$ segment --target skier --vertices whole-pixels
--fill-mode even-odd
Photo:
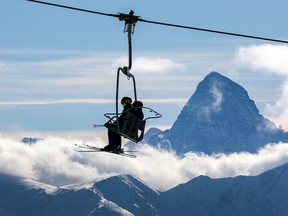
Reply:
[[[137,117],[138,118],[142,120],[144,119],[144,115],[142,110],[143,104],[141,101],[134,101],[133,104],[133,109],[131,109],[131,113]]]
[[[125,117],[125,113],[128,112],[129,112],[129,110],[132,106],[132,99],[129,97],[126,96],[121,99],[121,104],[123,107],[123,111],[119,118],[114,122],[112,123],[107,122],[104,126],[108,129],[108,145],[103,148],[108,151],[112,151],[117,150],[115,151],[120,151],[122,150],[121,147],[122,144],[121,135],[114,131],[117,131],[117,121],[118,121],[120,128],[123,123]]]

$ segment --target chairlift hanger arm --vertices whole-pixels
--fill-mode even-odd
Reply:
[[[221,34],[239,37],[243,37],[252,39],[268,41],[273,42],[284,43],[288,44],[288,41],[270,38],[243,34],[228,32],[209,29],[201,28],[194,27],[168,23],[154,21],[148,20],[143,19],[138,16],[135,16],[133,11],[132,11],[128,14],[123,13],[113,14],[104,13],[78,8],[62,5],[46,2],[35,0],[26,0],[28,1],[54,6],[69,9],[96,14],[101,15],[107,16],[114,17],[118,18],[121,21],[125,21],[125,24],[131,24],[135,26],[135,25],[138,21],[152,24],[168,26],[172,27],[181,28],[200,31],[205,31],[205,32]]]

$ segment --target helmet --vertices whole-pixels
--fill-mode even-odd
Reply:
[[[132,103],[132,99],[129,97],[126,96],[121,99],[121,103],[122,105],[131,104]]]
[[[134,101],[133,104],[134,107],[143,107],[143,103],[140,101]]]

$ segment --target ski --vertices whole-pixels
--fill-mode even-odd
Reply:
[[[80,148],[88,149],[92,150],[101,151],[104,149],[102,148],[88,145],[84,143],[81,145],[76,144],[74,145]]]
[[[81,152],[105,152],[115,154],[122,156],[133,158],[136,158],[137,156],[133,154],[130,153],[133,152],[138,152],[136,151],[120,151],[106,150],[103,148],[98,147],[94,146],[91,146],[87,144],[84,143],[81,145],[76,144],[74,145],[78,147],[82,149],[80,150],[76,150],[74,151]]]

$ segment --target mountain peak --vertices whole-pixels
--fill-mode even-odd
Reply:
[[[279,129],[271,122],[260,114],[253,100],[250,99],[248,93],[243,87],[226,77],[217,72],[211,72],[199,83],[195,92],[187,102],[171,129],[151,138],[149,141],[152,144],[159,144],[171,147],[179,153],[185,153],[191,151],[197,151],[211,154],[214,152],[223,152],[227,153],[245,151],[252,152],[256,152],[258,148],[270,142],[284,141],[288,140],[288,135],[284,131]]]
[[[205,77],[203,81],[206,82],[210,81],[211,80],[215,80],[215,79],[220,81],[221,80],[225,82],[231,82],[235,83],[233,81],[217,72],[213,71],[211,72],[207,75]]]
[[[202,82],[200,82],[195,93],[192,96],[186,104],[182,112],[179,117],[181,117],[182,113],[186,114],[190,113],[196,115],[195,117],[200,120],[212,120],[218,116],[222,118],[227,117],[232,118],[228,115],[220,115],[224,112],[229,112],[230,114],[237,115],[241,118],[241,114],[249,115],[250,118],[259,117],[259,111],[256,106],[254,102],[249,97],[247,91],[243,87],[224,76],[216,72],[211,72],[206,76]]]
[[[215,71],[213,71],[209,73],[205,78],[205,79],[216,78],[222,78],[226,79],[226,77]]]

